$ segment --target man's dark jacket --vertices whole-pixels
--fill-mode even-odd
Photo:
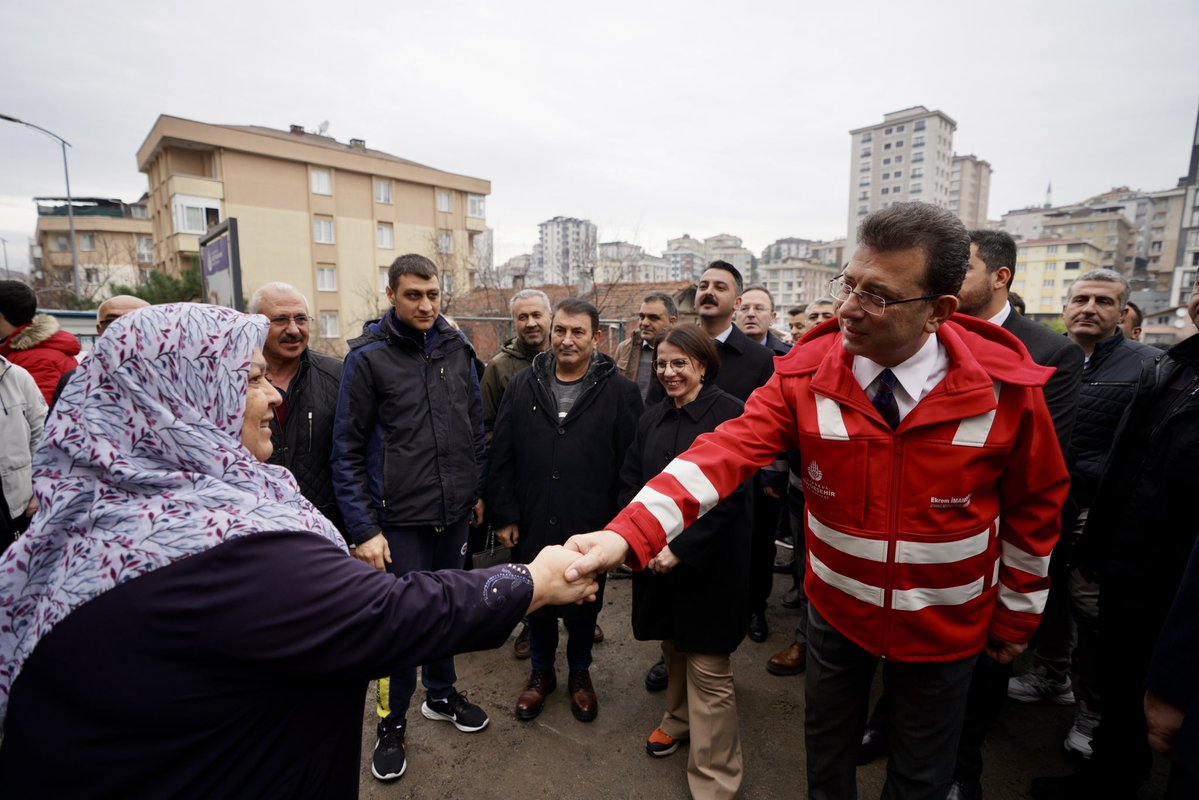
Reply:
[[[306,349],[301,356],[299,369],[288,390],[288,408],[285,415],[285,422],[281,429],[277,414],[271,423],[273,452],[268,462],[284,466],[294,475],[303,495],[345,535],[344,523],[334,490],[332,475],[332,449],[334,424],[342,367],[340,359]]]
[[[538,354],[531,368],[513,376],[505,393],[496,422],[490,456],[486,497],[491,521],[495,527],[519,523],[519,540],[514,550],[514,561],[529,560],[546,545],[561,544],[573,534],[598,530],[619,511],[620,470],[629,446],[634,439],[642,405],[636,384],[619,374],[612,358],[597,352],[584,379],[584,388],[565,419],[559,424],[555,399],[551,393],[555,361],[552,351]]]
[[[351,349],[345,360],[334,428],[333,479],[350,540],[359,544],[384,529],[417,526],[446,526],[464,520],[481,494],[485,457],[482,405],[473,347],[441,315],[426,334],[401,325],[393,309],[380,320],[364,324],[364,335],[349,342]]]
[[[730,333],[724,342],[716,342],[720,361],[719,371],[715,383],[721,389],[744,403],[752,392],[766,383],[774,373],[774,351],[752,340],[734,324]],[[664,398],[666,394],[660,383],[655,380],[647,396],[646,405],[650,406]]]
[[[789,353],[791,345],[782,340],[771,328],[767,333],[767,338],[764,346],[772,352],[776,356],[783,356]]]
[[[1071,487],[1069,505],[1077,509],[1090,507],[1119,423],[1134,397],[1144,363],[1161,354],[1160,350],[1125,338],[1118,326],[1114,335],[1096,344],[1090,359],[1083,367],[1076,420],[1066,461],[1071,473]]]
[[[517,336],[504,343],[501,349],[486,366],[481,381],[481,387],[485,429],[489,441],[493,431],[495,422],[503,395],[512,377],[530,366],[534,357],[541,351],[530,348]]]
[[[1070,454],[1069,445],[1076,417],[1081,379],[1085,355],[1081,347],[1062,334],[1057,333],[1044,325],[1029,319],[1011,309],[1002,326],[1022,341],[1035,363],[1057,369],[1044,388],[1046,403],[1053,418],[1063,455]]]

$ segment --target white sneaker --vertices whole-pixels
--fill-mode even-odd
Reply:
[[[1071,683],[1068,677],[1063,683],[1048,679],[1034,672],[1029,672],[1020,676],[1009,679],[1007,693],[1009,698],[1022,702],[1029,703],[1045,701],[1061,705],[1073,705],[1075,701]]]
[[[1065,750],[1077,753],[1088,760],[1092,757],[1092,741],[1095,731],[1100,719],[1099,715],[1093,714],[1085,711],[1080,707],[1076,712],[1074,722],[1064,741]]]

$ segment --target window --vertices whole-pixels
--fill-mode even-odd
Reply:
[[[220,199],[195,196],[175,195],[172,202],[175,230],[181,233],[201,234],[220,222]]]
[[[446,295],[452,295],[454,291],[454,275],[451,273],[442,273],[442,292]]]
[[[79,245],[79,249],[84,252],[93,252],[96,248],[96,237],[94,233],[85,233],[78,236]]]
[[[894,129],[889,127],[884,130],[884,135],[888,135],[892,134],[893,130]]]
[[[903,132],[905,130],[905,126],[903,125],[897,125],[895,129],[897,133]]]
[[[890,157],[883,159],[883,164],[884,166],[889,165],[892,163],[892,159]]]
[[[1081,262],[1073,261],[1065,262],[1065,270],[1078,270],[1081,266]]]
[[[869,191],[863,191],[859,193],[859,201],[865,201],[869,199]]]
[[[437,211],[447,213],[453,212],[453,198],[452,193],[448,190],[437,190],[436,195]]]
[[[389,285],[389,267],[385,266],[378,267],[378,292],[385,292]]]
[[[318,291],[337,291],[336,267],[333,265],[318,265],[317,270],[317,287]]]
[[[861,142],[864,144],[868,143],[872,141],[872,132],[867,132],[862,135]]]
[[[316,243],[335,244],[333,218],[316,216],[314,219],[314,239]]]
[[[67,236],[56,236],[56,250],[60,252],[67,252],[70,248]]]
[[[889,143],[885,143],[887,144],[884,144],[884,150],[891,150],[893,144]]]
[[[149,219],[149,209],[144,205],[136,204],[131,207],[131,217],[137,219]]]
[[[859,179],[859,186],[868,186],[871,184],[871,180],[869,176],[864,176]],[[60,237],[60,241],[65,242],[65,237]],[[65,244],[64,247],[65,250]]]
[[[1047,245],[1047,253],[1052,254],[1056,254],[1058,251],[1058,245]]]
[[[918,152],[913,155],[912,160],[913,163],[919,163],[924,161],[924,152]]]
[[[145,284],[150,278],[152,270],[148,268],[139,268],[138,271],[139,280],[139,284]]]
[[[897,140],[895,143],[895,147],[897,148],[901,148],[905,145],[903,140]]]
[[[899,177],[900,179],[903,175],[903,171],[901,170],[896,170],[894,173],[894,177],[898,179]],[[913,177],[917,177],[915,176],[913,175]]]
[[[866,215],[868,212],[868,206],[864,205],[859,205],[857,213],[860,216]]]
[[[881,190],[881,194],[884,195],[888,195],[889,193],[889,188],[884,186]]]
[[[901,155],[896,155],[894,159],[895,163],[897,164],[902,162],[903,160],[903,156]]]
[[[923,167],[916,167],[911,170],[910,178],[919,178],[923,177]]]
[[[389,179],[375,179],[375,202],[383,204],[392,204],[392,181]]]
[[[863,148],[860,153],[860,157],[864,158],[871,157],[873,151],[869,148]]]
[[[1045,279],[1043,282],[1043,288],[1053,288],[1057,285],[1055,279]]]
[[[454,250],[454,239],[452,231],[443,231],[439,233],[439,240],[438,244],[440,253],[447,255],[453,254]]]
[[[868,162],[861,162],[859,171],[864,173],[865,172],[869,172],[871,169],[871,164]]]
[[[913,147],[923,147],[925,143],[925,140],[923,136],[918,136],[913,139],[912,144]]]
[[[377,247],[381,249],[394,249],[394,227],[392,223],[380,222],[377,225]]]
[[[910,194],[918,194],[922,193],[922,183],[912,183],[910,189]]]
[[[886,180],[890,179],[891,175],[890,171],[882,174],[882,180]]]
[[[1083,245],[1079,243],[1067,244],[1067,253],[1078,253],[1083,252]]]
[[[926,126],[925,121],[921,120],[914,123],[914,131],[921,131],[925,130]]]
[[[84,273],[85,282],[89,284],[95,284],[99,283],[99,268],[85,268]]]
[[[467,216],[477,218],[485,218],[485,195],[477,194],[468,194],[468,203]]]
[[[339,316],[337,312],[322,311],[319,315],[320,325],[320,338],[340,338],[340,333]]]
[[[136,242],[137,261],[147,262],[153,260],[153,240],[151,236],[146,236],[138,235]]]
[[[326,169],[319,169],[313,168],[310,173],[311,179],[311,190],[313,194],[332,195],[332,179],[331,172]]]
[[[1056,272],[1056,262],[1051,261],[1046,263],[1045,268],[1045,272]]]

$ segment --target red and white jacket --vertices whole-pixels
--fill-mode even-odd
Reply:
[[[834,320],[815,329],[788,355],[777,359],[775,376],[749,398],[744,414],[702,437],[649,483],[607,527],[623,536],[631,545],[630,563],[643,567],[665,544],[783,450],[798,446],[802,454],[808,566],[805,586],[810,601],[835,628],[872,654],[903,661],[948,661],[970,656],[982,650],[989,634],[1008,642],[1027,642],[1038,626],[1048,591],[1049,558],[1060,533],[1060,513],[1070,483],[1041,387],[1053,371],[1034,363],[1021,342],[1000,327],[957,314],[936,333],[951,362],[946,377],[891,431],[857,382]]]

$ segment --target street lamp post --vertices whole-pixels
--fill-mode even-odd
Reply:
[[[22,125],[40,132],[54,139],[59,142],[62,150],[68,209],[69,228],[71,247],[73,290],[76,298],[80,298],[80,280],[78,255],[73,208],[73,201],[71,195],[67,154],[67,147],[71,145],[60,136],[42,127],[5,114],[0,114],[0,119]]]

